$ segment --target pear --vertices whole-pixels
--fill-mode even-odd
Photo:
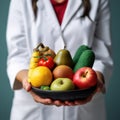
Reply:
[[[61,65],[66,65],[72,68],[73,68],[73,62],[72,57],[70,53],[67,49],[63,49],[59,50],[54,59],[54,63],[55,61],[56,66]]]

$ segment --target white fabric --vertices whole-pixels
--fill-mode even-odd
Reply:
[[[90,17],[92,21],[87,17],[81,18],[84,9],[82,5],[82,0],[69,0],[68,3],[63,20],[61,27],[58,22],[52,7],[50,0],[38,0],[37,5],[38,7],[37,18],[35,19],[34,15],[31,4],[32,6],[31,0],[11,0],[10,9],[8,18],[7,35],[8,56],[7,69],[8,75],[10,80],[11,88],[15,89],[15,95],[13,104],[11,120],[54,120],[54,119],[61,120],[65,119],[66,120],[105,120],[104,98],[102,94],[96,96],[94,100],[87,104],[82,106],[72,107],[59,107],[52,106],[50,107],[35,103],[32,99],[30,95],[21,89],[21,84],[17,81],[15,79],[16,74],[21,70],[28,69],[29,62],[33,48],[34,48],[41,42],[51,48],[56,52],[66,46],[73,56],[78,47],[83,44],[87,45],[93,49],[96,55],[96,59],[93,68],[96,70],[100,71],[104,74],[105,78],[106,86],[107,87],[109,79],[111,75],[113,63],[111,57],[111,47],[110,24],[110,16],[108,4],[108,0],[90,0],[92,8],[90,12]]]

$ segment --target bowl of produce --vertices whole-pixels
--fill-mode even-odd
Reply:
[[[67,100],[71,101],[76,100],[82,100],[88,97],[92,94],[93,94],[96,89],[97,85],[97,77],[96,73],[93,69],[92,67],[94,63],[95,55],[93,51],[87,46],[83,45],[78,48],[74,56],[72,58],[70,51],[65,48],[61,49],[56,53],[50,48],[48,46],[44,46],[41,42],[33,51],[33,53],[30,60],[29,72],[28,73],[28,82],[30,82],[32,86],[32,90],[38,95],[43,98],[49,98],[55,100],[59,100],[63,101]]]

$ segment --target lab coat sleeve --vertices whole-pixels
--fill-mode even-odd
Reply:
[[[27,69],[28,69],[28,53],[25,37],[25,31],[23,23],[22,18],[23,17],[21,13],[21,1],[23,0],[11,0],[9,11],[8,20],[6,35],[7,41],[8,52],[7,65],[7,71],[10,82],[11,88],[14,89],[20,89],[22,86],[20,82],[16,80],[15,79],[17,73],[22,70]]]
[[[97,24],[96,26],[95,37],[93,45],[93,49],[95,53],[96,58],[95,61],[93,68],[94,69],[103,73],[105,80],[105,85],[107,89],[109,81],[109,80],[112,74],[113,69],[113,65],[112,52],[111,53],[112,47],[111,38],[110,21],[110,16],[109,1],[107,0],[100,0],[100,6],[98,12],[98,16],[96,24]]]

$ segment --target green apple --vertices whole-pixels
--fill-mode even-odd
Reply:
[[[74,85],[71,79],[67,78],[58,78],[56,79],[51,83],[50,88],[51,90],[56,91],[64,91],[73,90],[74,89]]]

